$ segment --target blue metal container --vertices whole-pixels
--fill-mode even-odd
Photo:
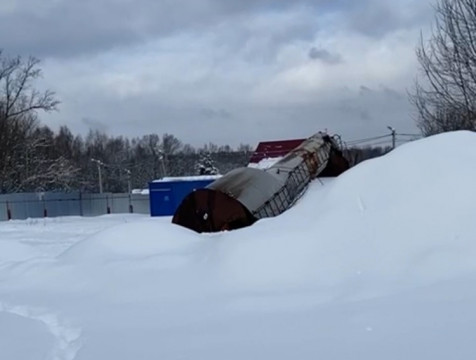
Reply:
[[[150,212],[151,216],[172,216],[182,201],[187,195],[195,190],[204,188],[220,176],[215,175],[207,175],[203,176],[179,177],[170,177],[150,182],[149,185]]]

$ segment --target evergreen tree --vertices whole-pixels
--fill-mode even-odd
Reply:
[[[215,175],[219,173],[218,169],[216,168],[209,152],[202,152],[200,155],[198,162],[196,164],[196,171],[198,175]]]

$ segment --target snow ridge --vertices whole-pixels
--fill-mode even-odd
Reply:
[[[0,302],[0,312],[4,312],[16,315],[43,323],[47,328],[49,332],[53,335],[55,344],[45,359],[46,360],[74,360],[78,352],[82,345],[81,337],[82,333],[81,329],[73,326],[56,314],[43,309],[35,308],[27,306],[12,306],[2,302]]]

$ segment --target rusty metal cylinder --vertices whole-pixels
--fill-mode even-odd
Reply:
[[[186,196],[175,213],[172,222],[199,232],[213,232],[236,229],[250,225],[259,219],[279,215],[293,205],[305,190],[310,181],[326,171],[330,173],[338,174],[348,168],[348,164],[342,156],[338,146],[332,138],[325,134],[317,133],[306,140],[269,168],[265,170],[247,167],[232,170],[203,189],[195,191]],[[341,165],[340,169],[332,168],[335,164]]]

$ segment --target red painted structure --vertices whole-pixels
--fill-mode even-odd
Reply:
[[[260,142],[251,157],[249,162],[254,164],[258,163],[262,160],[268,158],[273,158],[282,157],[289,153],[289,152],[303,143],[307,139],[290,139],[292,140],[269,141],[264,142]]]

